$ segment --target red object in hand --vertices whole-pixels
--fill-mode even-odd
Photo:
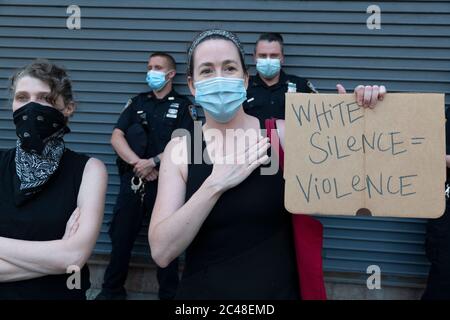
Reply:
[[[327,300],[324,281],[322,256],[323,236],[323,227],[321,222],[314,218],[303,214],[292,214],[292,221],[299,281],[300,292],[303,300]],[[272,138],[278,139],[279,150],[278,151],[280,167],[283,171],[284,165],[284,151],[279,140],[276,128],[276,118],[265,120],[267,135],[272,144]],[[271,132],[275,135],[272,137]]]

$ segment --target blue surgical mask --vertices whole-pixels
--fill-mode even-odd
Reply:
[[[274,77],[279,73],[281,68],[281,64],[280,59],[272,59],[269,58],[265,59],[257,59],[256,69],[261,76],[267,79],[270,79]]]
[[[147,74],[146,80],[149,86],[152,90],[158,91],[162,90],[169,80],[166,80],[166,73],[159,71],[150,70]]]
[[[195,102],[202,106],[207,113],[216,121],[222,123],[226,123],[233,119],[242,103],[242,102],[246,100],[246,91],[243,78],[236,78],[217,77],[200,81],[194,83],[196,91],[195,96]]]

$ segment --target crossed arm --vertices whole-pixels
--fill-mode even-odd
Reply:
[[[50,241],[29,241],[0,237],[0,282],[7,282],[31,279],[49,275],[66,273],[69,266],[77,266],[81,269],[87,261],[95,245],[102,224],[107,182],[107,173],[104,164],[99,160],[91,158],[86,165],[83,176],[77,201],[77,207],[67,224],[65,233],[62,239]]]
[[[115,128],[113,131],[111,139],[111,143],[114,149],[120,158],[128,164],[133,166],[135,175],[139,177],[148,181],[153,181],[157,179],[158,175],[158,171],[154,162],[152,158],[150,159],[140,159],[136,154],[130,147],[125,137],[125,133],[121,129]],[[157,156],[162,157],[162,153]]]

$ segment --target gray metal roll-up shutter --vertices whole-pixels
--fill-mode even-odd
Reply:
[[[385,84],[389,91],[408,92],[450,92],[450,3],[446,1],[378,1],[381,11],[381,30],[370,30],[366,27],[367,7],[373,3],[365,1],[184,1],[175,0],[155,1],[95,1],[79,0],[75,2],[81,9],[81,30],[66,29],[67,8],[73,1],[40,1],[0,0],[0,148],[12,148],[15,138],[10,107],[7,79],[15,70],[37,57],[48,58],[68,69],[73,80],[79,109],[71,120],[72,133],[67,136],[68,147],[98,158],[106,163],[110,176],[104,224],[95,251],[99,253],[109,253],[110,243],[107,231],[119,185],[114,153],[109,143],[113,127],[126,101],[138,93],[148,89],[144,81],[147,57],[151,51],[165,51],[173,55],[177,61],[176,90],[188,95],[185,78],[185,53],[188,43],[197,32],[212,27],[220,27],[236,32],[244,43],[248,61],[254,73],[252,55],[254,43],[261,32],[281,32],[285,39],[286,71],[310,79],[321,92],[334,92],[336,82],[342,82],[349,90],[359,84]],[[427,274],[428,266],[424,253],[425,220],[326,217],[321,219],[325,226],[324,261],[326,270],[365,273],[367,265],[378,264],[385,274],[421,277]],[[135,254],[149,255],[146,235],[144,229],[134,249]],[[446,95],[446,104],[450,104],[450,97]]]

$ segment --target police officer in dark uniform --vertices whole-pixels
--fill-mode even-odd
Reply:
[[[446,153],[447,173],[445,186],[446,202],[446,208],[443,216],[437,219],[430,219],[427,225],[425,247],[427,256],[431,264],[426,288],[422,298],[424,300],[450,300],[450,213],[450,151],[450,126],[449,122],[450,110],[446,109]]]
[[[109,231],[112,243],[111,259],[105,273],[102,291],[97,297],[98,300],[126,299],[126,292],[124,286],[127,276],[132,247],[144,222],[148,222],[156,198],[158,169],[161,157],[166,145],[170,140],[173,131],[180,128],[190,130],[194,124],[189,112],[191,103],[172,89],[172,82],[176,72],[174,59],[166,53],[156,52],[151,55],[148,62],[147,82],[152,91],[142,93],[129,100],[121,114],[111,138],[112,145],[118,155],[118,164],[120,179],[120,190],[114,210],[114,214]],[[174,260],[166,269],[157,268],[157,276],[160,288],[159,295],[160,300],[174,299],[178,284],[178,261]]]
[[[247,93],[247,99],[244,103],[243,106],[246,113],[264,120],[272,118],[285,119],[285,92],[292,92],[317,93],[311,82],[303,78],[287,74],[280,68],[284,62],[283,45],[283,39],[281,35],[277,33],[265,33],[260,36],[255,47],[254,57],[256,64],[257,74],[250,77]]]

